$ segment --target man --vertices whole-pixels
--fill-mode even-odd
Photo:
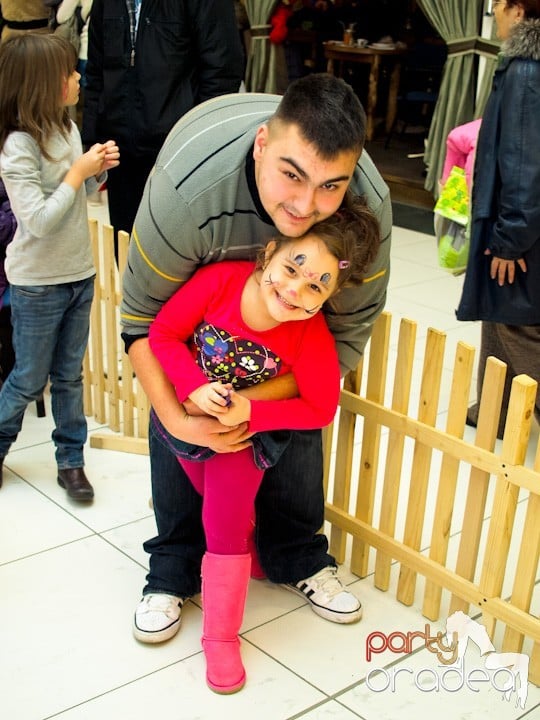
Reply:
[[[200,265],[225,259],[252,258],[278,232],[295,238],[338,210],[348,187],[365,196],[381,222],[381,248],[362,287],[342,291],[343,312],[326,317],[337,341],[343,373],[356,367],[374,322],[384,305],[389,269],[391,210],[388,189],[366,154],[358,162],[365,138],[365,113],[350,85],[328,74],[314,74],[291,83],[281,101],[273,95],[243,94],[215,99],[189,112],[170,132],[147,183],[134,226],[124,284],[122,319],[127,349],[139,380],[169,437],[150,432],[150,448],[153,496],[158,535],[143,546],[150,555],[150,572],[135,616],[134,635],[143,642],[161,642],[177,633],[183,601],[200,591],[200,564],[205,549],[201,517],[201,498],[193,489],[169,447],[178,438],[225,453],[248,447],[250,434],[246,423],[228,430],[213,418],[190,416],[178,402],[174,390],[150,350],[146,338],[148,327],[163,303]],[[315,612],[332,621],[346,623],[361,619],[361,604],[338,580],[326,537],[318,532],[324,519],[321,431],[292,432],[290,443],[276,466],[267,471],[257,497],[256,546],[266,577],[306,597]],[[245,391],[258,398],[296,396],[293,376],[284,376]]]
[[[219,95],[238,91],[243,75],[243,60],[232,0],[107,0],[94,0],[89,28],[82,136],[85,144],[91,145],[103,138],[116,137],[123,163],[110,174],[107,183],[110,219],[115,230],[131,231],[146,179],[169,130],[182,115],[199,103]]]

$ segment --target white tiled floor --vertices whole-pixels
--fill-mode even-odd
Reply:
[[[525,710],[505,701],[493,683],[477,684],[476,690],[434,688],[434,658],[425,649],[410,655],[385,653],[366,663],[366,637],[370,632],[423,631],[425,623],[418,606],[406,607],[397,602],[393,594],[376,591],[371,577],[359,581],[342,566],[340,573],[362,599],[366,612],[362,622],[352,626],[338,626],[316,617],[300,598],[265,581],[252,581],[242,631],[242,648],[249,679],[243,692],[223,698],[208,690],[204,681],[204,664],[199,641],[201,621],[200,597],[186,604],[180,633],[171,641],[155,647],[138,644],[131,636],[132,612],[143,584],[148,561],[140,544],[154,533],[154,520],[147,503],[150,493],[148,458],[87,447],[87,471],[97,493],[93,504],[85,506],[71,502],[56,483],[49,407],[47,418],[37,418],[32,405],[26,414],[23,431],[6,461],[0,499],[0,714],[1,720],[118,720],[141,720],[160,716],[177,720],[211,720],[222,717],[264,720],[354,720],[411,720],[435,716],[440,720],[538,720],[540,716],[540,690],[530,684]],[[453,314],[462,283],[436,267],[434,238],[398,228],[394,234],[392,275],[387,307],[395,319],[406,316],[418,321],[420,339],[429,325],[447,332],[450,345],[460,338],[477,345],[478,326],[458,323]],[[367,675],[375,667],[385,667],[390,674],[392,662],[400,671],[395,690],[383,689],[384,677]],[[470,668],[482,668],[481,659],[471,651]],[[104,208],[90,206],[90,214],[103,217]],[[90,433],[98,428],[90,421]]]

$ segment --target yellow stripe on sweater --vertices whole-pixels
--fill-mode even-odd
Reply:
[[[138,321],[148,323],[152,322],[154,319],[154,317],[140,316],[133,315],[126,313],[121,313],[120,317],[125,320]]]
[[[132,234],[140,254],[142,258],[149,267],[158,275],[163,278],[172,282],[179,283],[183,282],[182,278],[180,278],[168,275],[161,271],[152,263],[148,257],[143,251],[135,228],[133,228]]]
[[[387,270],[385,269],[384,269],[372,276],[363,278],[362,282],[365,283],[373,281],[378,279],[386,274]]]

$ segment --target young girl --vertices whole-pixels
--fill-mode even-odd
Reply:
[[[93,490],[84,473],[83,448],[88,433],[83,410],[81,368],[88,337],[90,307],[92,303],[94,270],[89,237],[85,187],[90,191],[105,180],[106,170],[119,164],[118,148],[113,141],[95,145],[83,155],[79,131],[69,118],[68,107],[77,103],[79,92],[79,75],[75,69],[77,58],[71,43],[55,35],[28,34],[12,37],[0,46],[0,171],[17,223],[16,233],[7,250],[6,273],[10,284],[15,365],[0,392],[0,476],[4,459],[21,427],[26,406],[41,395],[50,376],[58,482],[74,500],[87,500],[93,498]]]
[[[333,297],[343,285],[359,284],[380,243],[378,223],[363,201],[348,199],[337,215],[315,226],[305,237],[291,239],[279,237],[268,244],[259,263],[223,261],[201,268],[163,307],[150,328],[149,343],[184,404],[189,399],[200,411],[218,418],[226,427],[248,422],[253,446],[237,453],[215,454],[209,449],[178,442],[173,448],[196,490],[203,496],[202,517],[207,546],[202,565],[202,588],[204,625],[202,642],[207,664],[207,684],[218,693],[237,692],[246,682],[239,650],[238,633],[242,620],[251,563],[249,540],[253,529],[254,501],[265,469],[276,463],[289,438],[281,429],[314,429],[330,424],[335,414],[340,390],[340,372],[334,340],[320,311],[324,304],[338,303]],[[286,399],[254,400],[244,389],[284,374],[295,379]],[[154,413],[151,420],[166,443],[167,437]]]

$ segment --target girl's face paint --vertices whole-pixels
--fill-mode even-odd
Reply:
[[[331,296],[336,288],[338,273],[338,261],[315,235],[310,235],[286,244],[274,253],[275,244],[269,243],[267,255],[269,259],[262,273],[260,288],[268,314],[278,322],[306,319],[320,310],[325,301]]]

